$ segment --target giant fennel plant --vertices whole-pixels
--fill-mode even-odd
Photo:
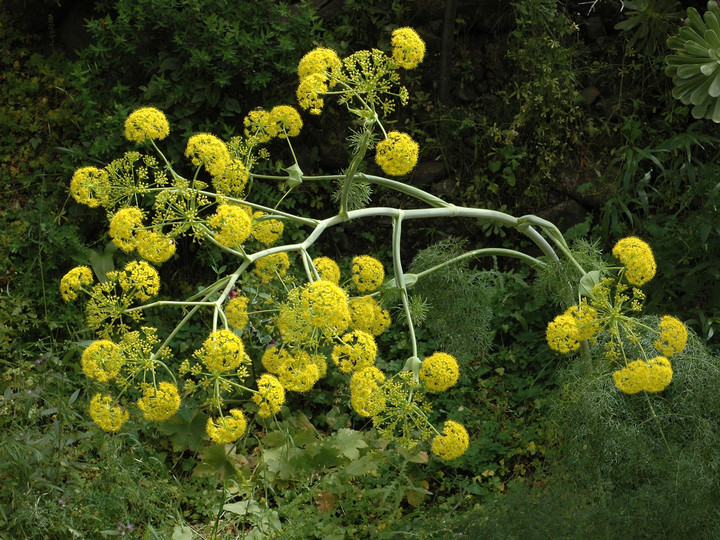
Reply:
[[[317,176],[304,174],[296,158],[280,175],[254,173],[254,165],[270,156],[264,145],[273,139],[285,140],[294,159],[292,139],[300,135],[304,120],[296,108],[289,105],[251,111],[244,120],[245,136],[226,141],[206,132],[190,136],[184,153],[193,169],[185,176],[164,155],[160,146],[171,130],[163,112],[149,106],[136,110],[126,119],[125,136],[138,147],[103,168],[85,167],[76,170],[69,189],[77,202],[106,209],[111,239],[120,250],[138,257],[121,269],[96,276],[88,266],[73,267],[60,282],[65,301],[74,301],[84,294],[87,326],[98,336],[82,353],[81,367],[96,389],[89,408],[92,419],[105,431],[118,432],[131,417],[160,423],[174,416],[184,399],[199,403],[207,416],[206,434],[220,445],[237,442],[257,414],[261,419],[279,414],[289,393],[306,393],[332,370],[345,379],[349,389],[349,404],[358,416],[369,418],[381,436],[407,448],[427,443],[433,454],[444,460],[457,459],[469,448],[470,437],[464,426],[450,418],[437,428],[429,421],[433,394],[446,391],[458,382],[459,368],[456,358],[441,351],[420,359],[414,325],[421,310],[411,297],[412,284],[459,261],[485,256],[510,256],[538,268],[548,268],[559,260],[556,250],[580,272],[583,299],[548,325],[547,336],[551,347],[562,352],[577,350],[584,341],[606,335],[607,358],[618,366],[613,378],[623,392],[657,392],[670,382],[672,371],[666,357],[684,346],[684,326],[673,318],[664,318],[659,329],[644,328],[632,319],[643,296],[637,287],[649,279],[655,268],[650,249],[638,239],[622,239],[613,251],[622,263],[617,277],[604,277],[598,269],[586,272],[574,258],[561,233],[552,223],[531,215],[518,218],[496,211],[455,205],[399,180],[365,173],[368,154],[374,152],[375,162],[387,176],[403,177],[417,165],[419,146],[407,133],[388,129],[382,117],[409,100],[399,70],[416,68],[424,58],[425,45],[414,30],[403,27],[392,32],[392,53],[366,49],[341,59],[332,49],[318,48],[307,53],[299,63],[297,97],[300,108],[312,115],[322,114],[326,99],[338,99],[359,126],[351,137],[352,151],[348,168],[338,174]],[[415,274],[405,272],[400,250],[405,222],[445,217],[471,219],[519,230],[537,246],[543,257],[503,248],[473,249]],[[237,266],[183,301],[157,299],[161,285],[157,267],[175,255],[176,240],[184,236],[217,247],[237,260]],[[343,276],[337,262],[326,256],[311,257],[310,248],[335,225],[387,217],[392,221],[390,269],[366,253],[353,258],[349,275]],[[304,182],[336,182],[338,213],[323,220],[279,210],[280,203]],[[384,373],[377,365],[377,339],[391,324],[388,298],[398,302],[410,349],[400,373]],[[186,358],[176,358],[172,348],[192,320],[205,317],[210,329],[201,346]],[[416,200],[419,209],[368,206],[373,187],[397,191]],[[175,329],[164,336],[145,322],[145,312],[163,306],[181,310]],[[658,333],[657,349],[665,356],[642,354],[637,361],[623,344],[646,330]],[[254,183],[275,182],[278,203],[272,208],[252,201]],[[251,358],[245,343],[260,329],[267,334],[266,348],[259,357]],[[305,231],[298,242],[282,243],[286,223],[293,223]]]

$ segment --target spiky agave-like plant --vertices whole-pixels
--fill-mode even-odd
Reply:
[[[677,36],[670,37],[667,41],[668,47],[678,52],[666,57],[666,74],[672,77],[675,87],[672,93],[674,98],[678,99],[684,104],[693,105],[692,112],[693,117],[710,119],[720,124],[720,10],[716,1],[709,0],[706,11],[702,17],[695,8],[688,8],[684,26],[680,28]]]

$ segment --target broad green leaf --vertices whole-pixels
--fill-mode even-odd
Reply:
[[[359,458],[359,449],[368,447],[361,432],[346,428],[342,428],[338,432],[332,445],[339,450],[341,454],[350,459],[355,460]]]
[[[373,473],[377,470],[378,466],[377,462],[369,455],[365,455],[359,459],[356,459],[349,463],[344,469],[346,473],[352,476],[360,476]]]
[[[588,296],[594,287],[599,284],[602,278],[600,271],[592,271],[587,273],[581,278],[579,286],[579,291],[580,295],[584,296]]]

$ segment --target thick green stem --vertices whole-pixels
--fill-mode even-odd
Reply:
[[[351,185],[353,181],[358,168],[360,164],[363,160],[368,147],[371,133],[370,127],[365,126],[363,133],[356,152],[345,175],[343,182],[341,193],[339,215],[347,219],[347,202]]]

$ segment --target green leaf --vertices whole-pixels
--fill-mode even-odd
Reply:
[[[580,295],[584,296],[588,296],[592,290],[596,285],[600,283],[602,276],[600,271],[595,270],[587,273],[581,278],[579,286],[579,291]]]
[[[346,428],[342,428],[338,432],[332,445],[339,450],[342,455],[352,460],[358,459],[360,454],[359,449],[368,447],[361,432]]]
[[[355,476],[361,476],[367,474],[371,474],[377,471],[378,465],[369,454],[358,459],[357,458],[343,468],[348,475]]]
[[[204,440],[206,434],[205,430],[207,419],[205,414],[182,407],[178,413],[168,420],[159,424],[158,429],[164,434],[169,436],[173,445],[173,451],[178,452],[182,452],[188,449],[194,452],[200,450],[205,444]]]
[[[192,528],[186,526],[176,525],[173,530],[171,540],[194,540],[194,534]]]
[[[231,445],[225,445],[215,444],[201,450],[198,455],[200,462],[193,470],[193,476],[212,476],[217,477],[219,481],[228,478],[242,478],[243,476],[239,466],[245,465],[244,458],[236,454]]]
[[[303,173],[298,164],[296,163],[291,166],[284,169],[288,174],[287,186],[291,189],[297,187],[302,184],[303,180]]]
[[[118,248],[112,242],[107,245],[102,253],[98,250],[91,250],[89,258],[91,267],[92,267],[100,282],[105,282],[107,279],[107,273],[114,270],[114,264],[113,257]]]

